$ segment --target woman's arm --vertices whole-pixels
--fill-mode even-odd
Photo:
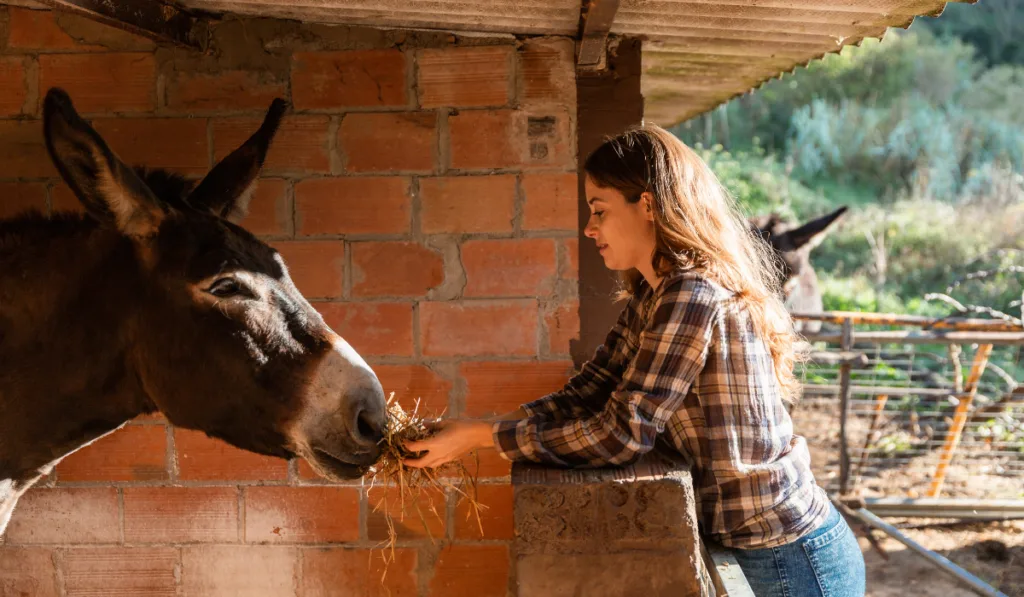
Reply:
[[[611,392],[621,381],[625,367],[624,338],[630,322],[638,316],[638,300],[634,299],[629,301],[620,313],[616,323],[606,337],[605,342],[596,349],[593,357],[583,365],[579,373],[570,378],[563,388],[558,391],[524,404],[521,408],[528,417],[539,417],[556,421],[561,421],[589,416],[601,411]]]
[[[495,447],[505,458],[565,466],[598,466],[628,464],[653,448],[656,436],[679,409],[704,366],[720,310],[716,289],[701,279],[685,277],[666,284],[650,322],[641,334],[639,351],[624,373],[622,386],[613,392],[602,410],[587,417],[557,422],[534,418],[516,421],[499,421],[492,424]]]
[[[557,465],[598,466],[628,463],[650,450],[668,420],[679,408],[704,365],[719,307],[712,287],[699,279],[683,278],[666,286],[648,326],[641,334],[638,354],[623,375],[623,387],[613,392],[602,408],[583,417],[558,421],[539,416],[518,419],[510,417],[495,421],[453,421],[435,436],[410,446],[414,451],[426,450],[428,454],[417,461],[406,461],[412,466],[436,466],[470,449],[494,446],[507,460],[524,460]]]

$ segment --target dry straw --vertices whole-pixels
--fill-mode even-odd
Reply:
[[[381,510],[388,527],[388,539],[382,543],[381,557],[384,563],[384,579],[389,564],[394,561],[397,534],[394,522],[396,516],[401,523],[412,512],[420,519],[431,541],[436,541],[430,532],[424,507],[420,502],[420,494],[434,490],[445,494],[451,492],[466,500],[470,506],[467,516],[475,516],[479,531],[483,534],[480,512],[484,507],[477,499],[477,479],[461,461],[453,461],[435,468],[415,468],[406,466],[403,460],[417,455],[404,448],[407,442],[424,439],[432,435],[431,419],[420,415],[420,400],[416,400],[412,411],[406,411],[395,398],[393,391],[387,401],[387,429],[381,442],[382,456],[369,473],[370,485],[368,492],[379,489],[385,493],[374,509],[375,513]],[[391,502],[388,498],[391,491],[398,491],[399,512],[391,512]],[[432,501],[427,508],[429,513],[443,521],[446,515],[444,511],[438,512]]]

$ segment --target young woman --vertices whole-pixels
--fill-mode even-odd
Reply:
[[[520,409],[493,421],[454,420],[442,422],[436,435],[408,447],[425,455],[406,464],[434,467],[478,448],[496,448],[505,458],[564,466],[601,466],[628,464],[652,448],[661,434],[690,462],[699,500],[701,532],[733,550],[756,596],[861,596],[866,588],[864,562],[856,538],[812,476],[806,440],[795,434],[785,404],[796,397],[792,322],[777,295],[775,263],[762,240],[755,240],[719,182],[704,162],[678,139],[656,126],[636,127],[601,145],[585,162],[587,200],[592,213],[584,234],[596,243],[607,267],[622,272],[628,302],[604,344],[562,390],[523,405]]]

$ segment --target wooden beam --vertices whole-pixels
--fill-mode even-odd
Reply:
[[[207,27],[203,21],[176,7],[157,0],[39,0],[52,8],[74,13],[90,19],[140,35],[161,43],[168,42],[181,47],[205,51],[208,44]]]
[[[581,11],[580,45],[577,60],[577,66],[593,68],[601,64],[604,54],[607,37],[609,33],[619,7],[619,0],[583,0]]]

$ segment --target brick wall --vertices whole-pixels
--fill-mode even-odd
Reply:
[[[472,416],[504,411],[562,384],[570,367],[569,340],[577,334],[575,89],[571,39],[454,38],[450,35],[307,26],[270,20],[224,21],[215,27],[214,51],[208,56],[166,47],[74,16],[11,7],[0,14],[0,216],[30,207],[56,211],[78,205],[45,156],[39,104],[48,86],[62,86],[122,159],[199,176],[255,128],[273,96],[287,97],[292,105],[270,153],[248,226],[283,252],[299,287],[324,315],[375,367],[386,390],[434,409]],[[245,453],[195,432],[171,428],[158,416],[144,418],[65,460],[48,481],[21,500],[0,551],[0,595],[299,595],[386,595],[373,547],[387,534],[383,520],[371,511],[380,497],[359,484],[328,485],[304,465]],[[481,459],[483,538],[453,495],[432,495],[445,520],[429,522],[436,545],[411,518],[399,527],[399,549],[385,581],[391,596],[502,595],[514,593],[510,467],[491,453]]]

